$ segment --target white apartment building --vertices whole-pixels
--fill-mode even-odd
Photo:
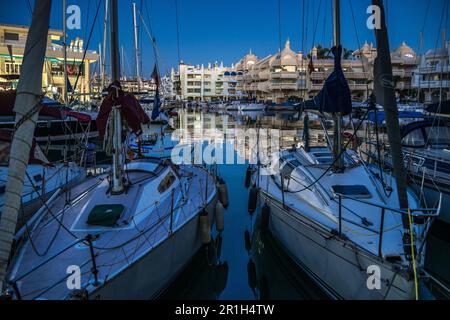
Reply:
[[[179,99],[189,101],[202,101],[225,100],[232,100],[237,99],[240,95],[237,89],[237,80],[238,72],[236,72],[234,66],[228,67],[224,67],[223,63],[219,64],[217,63],[199,66],[190,65],[182,63],[180,64],[178,72],[172,70],[170,78],[173,85],[166,85],[167,96],[174,99]]]
[[[427,102],[438,102],[442,94],[442,100],[450,99],[450,41],[447,41],[444,47],[434,50],[430,50],[420,58],[420,62],[416,69],[414,70],[412,82],[412,87],[417,90],[421,99]]]

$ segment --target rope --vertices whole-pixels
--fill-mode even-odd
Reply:
[[[413,224],[411,210],[412,209],[408,209],[409,228],[411,243],[411,249],[412,261],[414,276],[415,296],[416,300],[419,300],[418,283],[417,273],[416,266],[414,244],[414,237],[412,227],[412,222]]]

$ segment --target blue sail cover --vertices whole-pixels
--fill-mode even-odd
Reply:
[[[417,119],[424,118],[423,114],[419,112],[406,111],[402,111],[398,113],[398,118],[401,119]],[[368,115],[368,120],[371,122],[375,123],[375,119],[377,120],[378,124],[382,124],[385,120],[385,112],[381,111],[377,111],[376,117],[375,118],[375,113],[374,111],[370,111]]]
[[[155,66],[152,75],[152,79],[154,80],[156,87],[156,91],[154,101],[154,105],[151,118],[153,122],[155,120],[159,117],[160,113],[160,110],[161,104],[159,88],[160,84],[160,79],[158,69],[156,64]]]
[[[332,52],[334,56],[334,71],[327,79],[324,84],[323,88],[319,94],[313,99],[316,106],[318,106],[320,112],[333,113],[341,112],[344,115],[350,114],[352,110],[352,102],[350,89],[348,83],[342,70],[341,62],[342,50],[342,46],[332,48]]]

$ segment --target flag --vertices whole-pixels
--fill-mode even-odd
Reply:
[[[159,88],[160,84],[160,79],[158,71],[156,64],[155,66],[151,76],[154,81],[157,88]]]
[[[154,121],[155,120],[159,117],[160,113],[161,102],[160,99],[159,88],[157,87],[155,95],[153,111],[152,109],[152,115],[151,119]]]
[[[152,75],[152,78],[155,83],[156,87],[155,99],[154,100],[154,105],[152,113],[152,117],[151,117],[153,121],[155,120],[159,117],[160,113],[161,102],[160,97],[159,89],[160,83],[160,79],[157,67],[157,65],[155,65]]]

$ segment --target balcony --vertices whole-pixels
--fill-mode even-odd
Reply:
[[[273,83],[271,84],[270,85],[270,89],[273,90],[298,90],[298,86],[297,83]]]
[[[273,79],[298,79],[299,77],[299,73],[297,72],[291,72],[284,71],[280,72],[273,72],[270,74],[270,78]]]
[[[446,89],[450,87],[450,81],[448,80],[441,81],[437,80],[433,80],[435,81],[420,81],[420,83],[416,81],[413,82],[412,87],[417,89],[418,88],[426,89],[428,88],[433,89],[437,89],[441,88],[441,87]]]

